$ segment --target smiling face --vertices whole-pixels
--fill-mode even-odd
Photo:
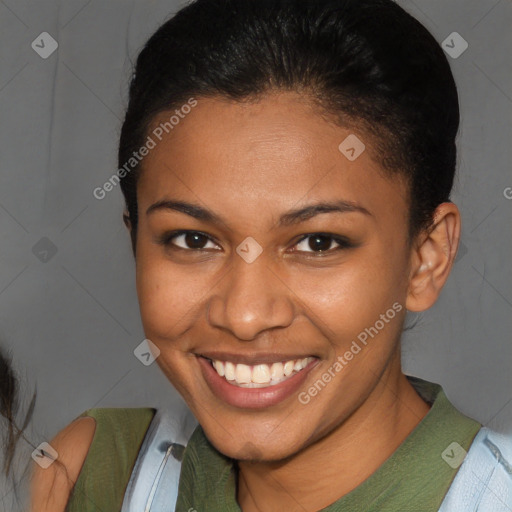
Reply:
[[[372,145],[363,133],[331,124],[318,114],[313,106],[295,93],[270,94],[258,102],[240,103],[211,98],[198,98],[198,104],[145,158],[138,186],[138,220],[136,254],[137,288],[145,335],[161,350],[156,362],[185,399],[212,443],[224,454],[237,459],[256,457],[274,461],[292,455],[335,429],[363,405],[385,373],[400,371],[398,344],[405,312],[411,255],[407,242],[408,204],[406,186],[396,178],[388,179],[370,156]],[[366,149],[352,162],[337,148],[352,132],[365,143]],[[155,120],[155,124],[170,117],[167,113]]]

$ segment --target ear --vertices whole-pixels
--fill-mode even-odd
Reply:
[[[436,301],[448,277],[455,259],[460,237],[461,227],[460,214],[456,205],[450,202],[439,204],[434,214],[434,224],[427,232],[420,233],[414,243],[411,258],[409,284],[406,302],[406,309],[415,312],[423,311],[431,307]]]

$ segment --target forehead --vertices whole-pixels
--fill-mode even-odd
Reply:
[[[290,208],[316,199],[329,200],[343,199],[357,202],[368,209],[382,209],[386,204],[393,203],[393,212],[403,215],[406,207],[405,188],[399,179],[385,177],[370,139],[356,128],[340,127],[322,116],[319,109],[304,97],[295,93],[280,93],[266,96],[257,101],[236,102],[218,98],[197,98],[197,105],[186,114],[182,113],[177,123],[163,131],[160,140],[152,134],[169,120],[175,111],[160,113],[149,126],[148,134],[155,140],[155,146],[144,159],[138,187],[139,211],[144,211],[150,204],[167,196],[193,200],[220,207],[230,214],[240,210],[242,204],[244,212],[261,217],[267,212]]]

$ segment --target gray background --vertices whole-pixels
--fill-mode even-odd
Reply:
[[[100,201],[93,197],[92,189],[103,184],[116,169],[116,149],[132,62],[143,44],[164,19],[178,8],[178,3],[170,0],[80,0],[66,1],[0,0],[0,171],[0,343],[11,348],[23,381],[26,398],[37,385],[38,397],[34,420],[33,446],[51,437],[84,410],[93,407],[179,406],[183,404],[155,363],[147,368],[132,353],[143,337],[135,289],[134,263],[127,233],[121,219],[123,204],[119,188]],[[431,30],[439,43],[456,30],[470,45],[458,59],[449,58],[460,92],[462,123],[459,139],[459,172],[453,196],[463,215],[462,245],[455,268],[437,305],[419,317],[416,327],[403,336],[405,372],[442,384],[452,402],[464,413],[497,430],[512,432],[512,342],[512,294],[510,265],[512,200],[505,198],[504,190],[511,185],[511,96],[512,4],[510,0],[418,0],[399,2]],[[44,30],[58,40],[59,48],[47,59],[41,58],[30,45]],[[46,238],[56,247],[54,255]]]

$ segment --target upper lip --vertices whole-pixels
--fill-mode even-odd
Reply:
[[[212,360],[227,361],[236,364],[256,365],[257,364],[269,364],[293,360],[300,360],[309,357],[317,357],[310,354],[305,355],[303,354],[298,354],[260,353],[245,354],[228,352],[212,351],[198,353],[195,355]]]

